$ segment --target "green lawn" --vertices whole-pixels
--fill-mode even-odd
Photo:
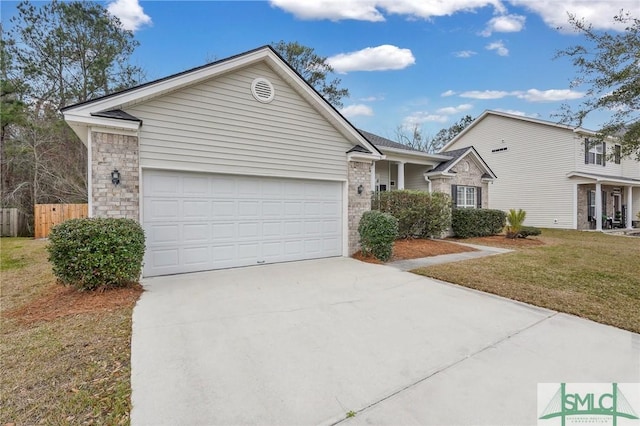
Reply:
[[[593,232],[544,229],[542,236],[536,237],[546,244],[530,248],[523,248],[511,253],[472,260],[417,269],[412,272],[547,308],[576,315],[606,324],[640,333],[640,238],[609,235]]]
[[[55,283],[47,258],[46,241],[20,238],[2,238],[0,242],[0,272],[2,279],[0,329],[0,354],[2,377],[0,385],[0,425],[11,424],[21,425],[42,424],[52,425],[73,424],[128,424],[130,408],[130,354],[131,312],[137,296],[130,288],[132,294],[123,296],[123,290],[118,291],[118,301],[114,303],[113,293],[76,293]]]

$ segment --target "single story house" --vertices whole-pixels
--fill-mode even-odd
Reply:
[[[140,221],[147,237],[143,275],[152,276],[315,258],[350,255],[358,249],[358,225],[362,213],[370,209],[372,191],[408,188],[452,192],[461,206],[486,206],[486,184],[496,177],[473,148],[435,155],[423,153],[356,129],[268,45],[226,59],[62,109],[63,117],[88,148],[88,200],[90,217],[131,218]]]

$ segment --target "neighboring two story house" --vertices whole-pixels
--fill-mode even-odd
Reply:
[[[501,210],[524,209],[527,213],[526,224],[532,226],[572,229],[600,229],[610,226],[631,227],[640,209],[640,163],[631,158],[621,158],[619,145],[614,142],[596,142],[595,132],[542,120],[493,111],[486,111],[444,147],[439,153],[444,155],[452,151],[472,146],[499,177],[489,188],[488,207]]]

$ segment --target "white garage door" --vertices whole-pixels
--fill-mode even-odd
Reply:
[[[342,255],[342,183],[338,182],[189,173],[166,171],[143,171],[143,225],[146,236],[144,275],[149,276],[198,271]]]

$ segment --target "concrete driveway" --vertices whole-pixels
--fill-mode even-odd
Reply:
[[[281,425],[332,424],[535,424],[539,415],[536,384],[547,382],[640,382],[640,335],[417,276],[388,267],[363,263],[347,258],[326,259],[145,279],[145,291],[134,311],[132,347],[132,425],[225,425],[248,424]],[[355,417],[344,420],[348,412],[356,413]]]

